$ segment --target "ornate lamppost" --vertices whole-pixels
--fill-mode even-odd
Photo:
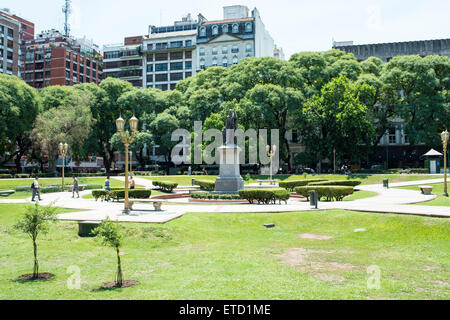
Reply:
[[[67,154],[68,150],[68,144],[66,143],[63,144],[62,141],[59,145],[59,153],[62,157],[62,191],[64,192],[65,185],[64,184],[64,176],[65,162],[65,158]]]
[[[128,166],[129,148],[130,143],[134,140],[135,134],[137,130],[138,124],[138,120],[134,115],[129,121],[130,126],[131,130],[131,136],[127,129],[124,133],[125,120],[120,116],[116,121],[116,125],[118,133],[119,132],[121,139],[124,144],[125,148],[125,190],[124,213],[129,215],[130,210],[128,194],[129,188]]]
[[[447,147],[450,135],[450,134],[446,129],[445,131],[441,133],[442,143],[443,141],[444,159],[444,193],[443,195],[447,197],[449,196],[447,190]]]
[[[272,145],[272,151],[271,148],[268,144],[266,147],[267,156],[270,158],[270,184],[272,184],[272,159],[273,157],[276,153],[276,145]]]

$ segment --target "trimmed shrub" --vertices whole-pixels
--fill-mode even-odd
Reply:
[[[275,204],[277,199],[281,205],[281,201],[287,202],[290,197],[289,191],[280,188],[278,189],[250,189],[240,190],[239,193],[240,197],[248,201],[252,204],[256,201],[260,204],[268,204],[272,203]]]
[[[178,184],[177,183],[161,181],[152,181],[152,184],[155,186],[159,187],[162,191],[171,193],[176,187],[177,189]]]
[[[279,187],[286,189],[292,192],[292,190],[293,192],[295,187],[304,186],[314,182],[317,182],[328,181],[324,179],[306,179],[304,180],[300,180],[280,181],[279,183]]]
[[[199,180],[195,179],[194,181],[194,185],[198,185],[203,190],[210,191],[214,191],[215,189],[215,181],[203,180]]]
[[[208,192],[192,192],[190,195],[191,198],[196,199],[204,199],[202,200],[209,199],[213,199],[218,200],[216,199],[225,200],[239,200],[241,199],[240,195],[236,194],[212,194]]]
[[[93,190],[92,192],[92,196],[94,197],[96,201],[100,198],[103,198],[101,199],[105,200],[110,198],[110,192],[106,190]]]
[[[295,192],[300,195],[306,197],[309,201],[309,192],[314,190],[318,192],[319,200],[325,197],[327,201],[331,201],[334,199],[337,201],[342,201],[344,197],[350,195],[354,192],[354,188],[351,186],[303,186],[301,187],[296,187]]]
[[[10,179],[14,177],[10,174],[0,174],[0,179]]]
[[[316,182],[308,184],[308,186],[353,186],[353,187],[357,186],[361,184],[361,181],[357,180],[335,180],[337,181],[332,181]]]
[[[133,190],[129,190],[129,198],[132,199],[146,199],[150,198],[151,194],[151,190],[139,189],[135,189]],[[118,190],[110,191],[110,197],[118,201],[125,198],[125,190],[121,189],[123,190]]]

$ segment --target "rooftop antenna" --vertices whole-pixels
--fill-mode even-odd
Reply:
[[[70,26],[68,22],[68,19],[71,13],[72,13],[71,4],[71,0],[65,0],[65,3],[62,8],[62,11],[65,15],[65,17],[64,32],[66,36],[69,36],[70,32]]]

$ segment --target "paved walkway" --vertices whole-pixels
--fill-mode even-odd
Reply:
[[[43,194],[43,205],[51,203],[59,207],[78,210],[80,211],[58,215],[60,220],[78,221],[83,220],[100,221],[108,217],[113,220],[124,222],[163,223],[177,218],[188,212],[206,212],[227,213],[250,212],[290,212],[315,210],[310,207],[309,202],[301,202],[296,199],[290,199],[287,205],[252,205],[248,204],[212,205],[189,203],[177,205],[163,205],[164,212],[154,212],[152,204],[137,204],[133,206],[139,214],[127,216],[122,214],[123,203],[97,201],[90,199],[73,199],[70,192],[63,193]],[[340,209],[356,211],[418,215],[436,217],[450,217],[450,207],[412,205],[410,204],[428,201],[435,199],[436,195],[422,195],[419,191],[398,189],[394,187],[443,183],[443,179],[428,180],[394,183],[390,184],[391,188],[386,189],[379,185],[363,185],[356,187],[359,189],[379,193],[374,197],[352,201],[334,202],[319,202],[319,209],[325,210],[330,209]],[[0,199],[0,203],[31,203],[30,199],[14,200]],[[136,183],[151,188],[151,181],[144,179],[136,178]],[[80,196],[87,195],[90,191],[80,192]]]

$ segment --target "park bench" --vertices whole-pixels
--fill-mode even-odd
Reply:
[[[2,197],[6,197],[10,196],[10,195],[15,193],[15,190],[0,190],[0,196]]]
[[[420,189],[422,194],[427,195],[432,195],[432,193],[433,187],[431,186],[419,186]]]
[[[269,182],[270,185],[274,185],[279,181],[277,180],[258,180],[259,185],[261,186],[263,182]]]
[[[99,221],[79,221],[78,224],[79,228],[78,235],[81,237],[90,237],[94,236],[92,232],[94,229],[98,227],[101,222]]]

